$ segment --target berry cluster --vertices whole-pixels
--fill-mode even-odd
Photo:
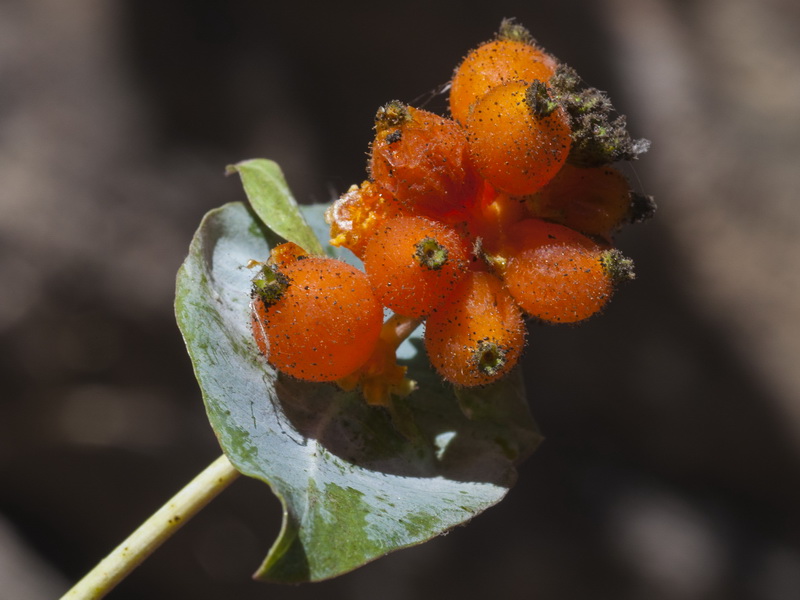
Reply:
[[[300,379],[337,382],[346,389],[360,385],[368,402],[380,404],[411,389],[394,357],[398,343],[424,319],[426,348],[431,363],[444,379],[460,386],[483,385],[504,376],[517,362],[525,343],[525,316],[553,323],[575,323],[602,310],[618,281],[633,277],[632,263],[613,247],[612,234],[624,223],[643,220],[655,210],[651,199],[631,192],[627,179],[610,164],[635,158],[647,149],[647,141],[630,139],[623,117],[616,117],[606,94],[583,85],[576,73],[540,48],[521,25],[504,21],[496,38],[471,51],[454,72],[449,95],[451,119],[394,100],[378,110],[366,181],[346,192],[327,212],[333,245],[348,248],[364,262],[364,273],[336,259],[309,256],[291,242],[275,248],[253,283],[253,332],[260,349],[277,369]],[[383,324],[383,307],[395,314]]]

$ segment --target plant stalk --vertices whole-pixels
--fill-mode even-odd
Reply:
[[[380,335],[395,351],[403,341],[410,336],[413,332],[420,324],[423,320],[392,314],[384,324]]]
[[[163,506],[138,527],[134,532],[99,563],[66,593],[61,600],[93,600],[102,598],[109,592],[184,524],[233,482],[240,475],[224,454],[208,466]]]

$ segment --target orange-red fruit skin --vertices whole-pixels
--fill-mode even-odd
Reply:
[[[571,131],[566,113],[559,107],[546,116],[535,116],[526,98],[528,86],[525,82],[510,82],[494,88],[482,97],[475,105],[467,121],[469,149],[473,162],[481,175],[498,190],[513,195],[523,195],[536,192],[549,182],[565,163],[571,144]]]
[[[552,180],[538,192],[525,199],[531,216],[552,220],[584,233],[608,237],[619,226],[626,220],[631,206],[630,185],[622,173],[611,167],[584,168],[565,164]]]
[[[541,49],[523,41],[498,39],[485,43],[470,52],[456,69],[451,83],[450,98],[450,109],[452,118],[465,125],[472,105],[491,89],[505,83],[518,80],[530,83],[534,80],[547,81],[555,72],[557,65],[556,60]]]
[[[473,202],[478,183],[477,175],[470,161],[466,137],[462,128],[452,120],[424,110],[402,106],[408,113],[408,119],[399,124],[391,126],[376,125],[378,130],[372,146],[369,168],[372,180],[397,198],[413,212],[438,219],[457,220],[466,207]]]
[[[503,252],[506,260],[503,277],[506,287],[514,299],[525,312],[544,321],[556,323],[571,323],[581,321],[600,311],[610,298],[613,291],[613,283],[603,266],[601,258],[604,249],[585,236],[564,226],[535,219],[528,219],[518,223],[510,228]]]
[[[289,279],[289,284],[279,300],[267,306],[257,295],[252,302],[252,322],[254,338],[260,350],[277,369],[299,379],[311,381],[333,381],[350,374],[366,362],[376,346],[382,325],[383,315],[381,306],[375,298],[365,274],[348,264],[329,258],[309,257],[290,264],[280,271]]]
[[[373,236],[367,245],[364,257],[364,266],[376,296],[382,304],[398,314],[413,317],[422,317],[428,314],[448,297],[459,280],[465,276],[469,266],[469,250],[460,235],[453,229],[439,222],[420,216],[394,218],[387,221]],[[432,240],[446,251],[446,261],[440,268],[430,268],[425,265],[423,257],[419,256],[420,249],[419,244],[426,240]]]
[[[483,271],[472,271],[461,282],[446,303],[442,305],[428,317],[425,327],[425,344],[428,357],[439,374],[446,380],[456,385],[467,387],[488,384],[506,375],[516,364],[523,349],[525,340],[525,328],[522,313],[496,276]],[[502,353],[502,362],[491,373],[480,367],[481,349],[492,345]]]

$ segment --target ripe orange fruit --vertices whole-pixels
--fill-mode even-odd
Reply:
[[[510,228],[503,252],[506,261],[503,271],[503,279],[506,287],[514,299],[525,312],[544,321],[558,323],[569,323],[581,321],[600,311],[611,297],[615,282],[620,279],[633,278],[632,263],[616,251],[603,248],[582,234],[561,225],[536,219],[525,219]]]
[[[253,335],[259,349],[278,370],[300,379],[312,381],[334,381],[353,372],[368,360],[376,346],[382,325],[383,311],[375,297],[364,273],[341,261],[320,257],[309,257],[293,262],[281,269],[265,265],[254,280],[251,306]]]
[[[526,203],[531,216],[548,219],[584,233],[607,237],[629,217],[632,201],[629,183],[619,171],[611,167],[580,168],[567,163],[545,187],[526,199]]]
[[[525,329],[522,313],[497,277],[487,272],[471,271],[458,286],[449,299],[429,316],[426,322],[424,339],[428,357],[439,374],[448,381],[459,386],[473,386],[487,384],[500,378],[510,371],[518,360],[525,343]]]
[[[545,85],[536,80],[530,85],[515,80],[493,88],[476,103],[467,121],[467,127],[470,155],[480,174],[498,190],[513,195],[524,195],[536,192],[549,182],[562,167],[569,153],[571,138],[569,123],[565,112],[548,98]]]
[[[466,124],[472,105],[492,88],[511,81],[522,81],[530,83],[535,80],[548,81],[556,71],[557,61],[534,43],[533,39],[524,28],[504,21],[497,39],[485,43],[468,53],[456,69],[452,78],[449,101],[451,114],[454,119],[462,124]]]
[[[388,221],[370,239],[364,255],[364,266],[376,296],[382,304],[398,314],[413,317],[421,317],[429,313],[446,299],[460,279],[465,276],[469,265],[469,250],[465,242],[455,230],[442,223],[420,216],[394,218]]]
[[[477,175],[470,161],[465,133],[459,125],[452,120],[394,101],[381,108],[376,116],[376,136],[372,144],[369,168],[372,180],[397,198],[413,212],[442,220],[454,221],[459,219],[466,208],[474,202],[478,183]]]

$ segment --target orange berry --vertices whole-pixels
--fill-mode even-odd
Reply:
[[[619,171],[611,167],[582,168],[567,163],[545,187],[526,199],[529,213],[535,217],[548,219],[584,233],[608,237],[613,231],[627,219],[631,210],[632,200],[629,183]]]
[[[456,69],[451,84],[449,101],[451,114],[454,119],[462,124],[466,123],[472,106],[485,94],[494,87],[512,81],[523,81],[529,83],[535,80],[547,81],[554,75],[557,65],[557,61],[534,43],[529,34],[522,28],[512,25],[513,29],[504,31],[503,25],[497,39],[485,43],[468,53]]]
[[[562,167],[569,153],[571,141],[569,123],[565,112],[548,97],[545,85],[538,81],[528,84],[516,81],[507,83],[494,88],[482,97],[475,105],[467,121],[467,126],[470,154],[480,174],[499,191],[514,195],[530,194],[537,191],[550,181]]]
[[[460,386],[473,386],[486,384],[498,379],[510,371],[518,360],[525,343],[525,329],[522,313],[496,276],[485,272],[471,271],[458,286],[447,302],[435,310],[427,319],[425,329],[425,345],[430,361],[441,376],[448,381]]]
[[[331,245],[348,248],[359,258],[363,258],[363,253],[372,234],[388,219],[403,215],[400,203],[388,192],[373,182],[365,181],[359,186],[354,185],[327,209],[325,216],[327,222],[330,226]]]
[[[271,364],[281,371],[299,379],[314,381],[333,381],[352,373],[368,360],[376,346],[382,325],[383,314],[381,306],[375,298],[365,274],[342,261],[320,257],[309,257],[294,262],[281,269],[265,265],[254,280],[251,308],[253,333],[256,344]]]
[[[530,315],[548,322],[569,323],[581,321],[600,311],[611,297],[616,279],[633,278],[632,263],[617,251],[603,248],[582,234],[561,225],[536,219],[528,219],[511,226],[503,252],[504,258],[503,279],[507,289],[522,309]]]
[[[473,203],[478,183],[477,175],[470,161],[465,133],[459,125],[452,120],[394,101],[381,108],[376,115],[376,136],[372,145],[369,169],[372,180],[392,194],[414,212],[439,219],[458,220],[465,209]]]
[[[368,243],[364,257],[364,266],[376,296],[382,304],[398,314],[413,317],[421,317],[429,313],[447,298],[457,283],[467,273],[469,262],[469,250],[465,242],[453,228],[439,222],[420,216],[394,218],[387,221]]]

